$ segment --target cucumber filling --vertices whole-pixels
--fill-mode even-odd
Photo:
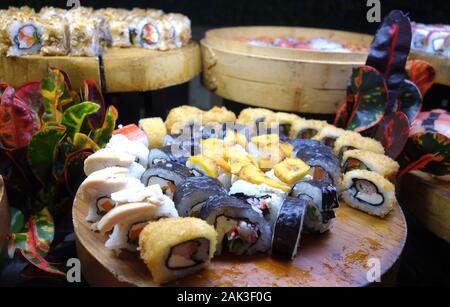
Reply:
[[[222,243],[225,249],[234,254],[243,254],[246,250],[252,246],[258,241],[260,232],[258,226],[252,223],[247,220],[230,218],[222,215],[216,219],[216,229],[219,234],[219,239],[221,234],[223,236]]]
[[[166,266],[170,269],[176,270],[179,269],[184,269],[196,266],[205,262],[209,259],[210,241],[205,238],[200,238],[184,242],[172,247],[166,262]]]
[[[23,50],[31,49],[34,45],[36,45],[40,43],[40,36],[38,32],[36,27],[32,25],[23,25],[19,30],[14,40],[16,44],[18,49]]]
[[[373,206],[381,206],[384,202],[384,197],[378,190],[377,186],[371,182],[367,180],[363,179],[353,179],[353,184],[350,190],[353,195],[353,197],[363,203]]]

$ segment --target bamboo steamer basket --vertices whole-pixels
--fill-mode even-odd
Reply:
[[[296,37],[300,36],[306,39],[321,37],[336,41],[349,42],[364,47],[369,47],[373,36],[333,30],[306,28],[274,27],[236,27],[216,29],[207,32],[205,37],[201,42],[203,69],[203,83],[211,91],[224,98],[248,105],[286,111],[323,114],[334,114],[338,106],[346,97],[347,80],[351,74],[352,67],[365,64],[367,52],[330,52],[259,46],[254,46],[238,40],[264,36],[281,37],[292,36]]]
[[[8,202],[5,188],[4,183],[2,176],[0,176],[0,250],[2,250],[4,244],[7,236],[9,232],[10,219],[10,215]]]

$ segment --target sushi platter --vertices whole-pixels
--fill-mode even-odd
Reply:
[[[7,236],[9,232],[10,216],[9,207],[4,184],[2,176],[0,176],[0,249],[2,248],[5,242],[6,236]]]
[[[93,286],[150,286],[165,285],[188,286],[365,286],[374,281],[368,274],[371,267],[376,265],[381,280],[386,282],[402,252],[407,232],[405,219],[396,199],[393,180],[400,166],[384,154],[381,144],[356,132],[339,129],[322,121],[304,119],[296,115],[249,107],[237,116],[226,108],[215,107],[206,112],[191,106],[181,106],[171,110],[165,121],[160,118],[141,119],[138,126],[133,124],[116,130],[106,147],[90,155],[84,162],[85,179],[78,190],[72,212],[78,252],[85,278]]]
[[[262,107],[273,108],[279,110],[311,113],[334,114],[346,91],[346,81],[353,67],[364,64],[367,57],[367,51],[363,51],[371,44],[372,36],[362,34],[323,29],[278,27],[237,27],[216,29],[207,32],[205,38],[201,41],[203,68],[203,82],[208,89],[227,99],[249,105]],[[347,42],[361,48],[355,50],[340,51],[293,48],[284,48],[261,45],[248,44],[247,40],[266,36],[273,37],[301,37],[305,39],[313,39],[317,37],[333,41]]]
[[[14,86],[18,86],[30,81],[42,79],[46,74],[49,67],[58,67],[73,76],[73,86],[77,88],[82,87],[82,81],[87,79],[96,81],[104,91],[109,93],[154,90],[186,82],[201,72],[200,47],[191,40],[191,26],[189,18],[181,14],[171,13],[165,14],[162,10],[136,8],[131,10],[110,8],[97,10],[86,7],[81,7],[69,10],[50,7],[44,7],[38,13],[28,7],[12,8],[0,11],[0,79]]]

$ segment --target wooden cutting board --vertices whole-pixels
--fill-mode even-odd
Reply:
[[[405,219],[399,205],[384,219],[376,218],[351,208],[344,203],[337,211],[337,223],[330,233],[322,235],[302,235],[299,254],[292,262],[277,261],[266,255],[247,257],[218,257],[213,260],[210,267],[196,274],[175,282],[169,285],[186,287],[193,286],[261,286],[265,287],[280,286],[364,286],[369,283],[367,279],[368,262],[372,257],[380,260],[380,270],[383,275],[394,266],[400,256],[406,240],[407,230]],[[136,253],[123,252],[119,258],[104,247],[106,236],[90,231],[89,224],[85,220],[87,209],[85,204],[75,198],[73,209],[73,221],[77,242],[77,249],[83,273],[87,281],[93,286],[156,286],[152,280],[151,275]]]
[[[200,47],[195,43],[191,43],[182,48],[166,51],[158,51],[139,48],[111,48],[99,57],[48,56],[35,55],[16,57],[0,56],[0,80],[17,87],[27,82],[39,80],[47,76],[48,67],[59,67],[69,74],[73,87],[77,89],[83,87],[83,80],[94,80],[100,85],[104,91],[109,93],[124,92],[135,92],[159,89],[183,83],[189,81],[201,72]]]
[[[2,250],[3,245],[5,242],[6,236],[8,235],[9,231],[10,219],[10,215],[7,197],[3,179],[1,175],[0,178],[0,250]]]

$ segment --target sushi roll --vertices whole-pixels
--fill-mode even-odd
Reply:
[[[148,164],[149,150],[146,146],[139,142],[129,140],[126,136],[119,134],[115,134],[117,135],[113,135],[105,147],[118,151],[116,152],[124,152],[131,155],[135,157],[135,162],[141,164],[145,168],[147,168]]]
[[[132,46],[131,45],[131,41],[130,37],[129,24],[124,20],[122,20],[114,18],[110,18],[108,21],[108,29],[110,34],[111,46],[114,47],[124,48]]]
[[[183,157],[175,157],[172,153],[172,146],[163,146],[165,147],[155,148],[151,149],[149,153],[149,159],[148,157],[149,166],[155,165],[161,162],[165,163],[168,162],[175,162],[183,165],[186,164],[187,159]]]
[[[55,17],[64,18],[64,17],[67,12],[67,10],[59,8],[52,7],[46,6],[47,7],[42,7],[39,12],[39,14],[40,18],[45,19],[49,19]]]
[[[284,200],[274,226],[271,249],[272,256],[288,260],[294,259],[297,253],[305,216],[306,214],[307,200],[289,197]]]
[[[119,206],[130,203],[144,202],[148,202],[157,204],[165,202],[165,197],[160,186],[154,185],[146,187],[141,183],[140,185],[136,185],[136,187],[126,188],[119,191],[111,194],[111,199],[114,203],[114,207]]]
[[[181,14],[174,13],[170,13],[162,16],[162,21],[169,24],[171,29],[172,38],[169,42],[168,47],[171,49],[180,48],[188,44],[190,40],[192,35],[191,30],[191,22],[188,17]]]
[[[194,176],[207,176],[217,178],[225,188],[229,188],[231,185],[231,169],[224,159],[220,157],[211,158],[207,156],[203,155],[195,155],[197,156],[192,156],[187,159],[186,165],[191,171]]]
[[[8,56],[31,55],[39,53],[42,47],[42,35],[43,31],[42,24],[37,18],[25,18],[21,17],[23,18],[18,18],[10,24],[9,29],[9,34],[11,45],[8,51]]]
[[[334,147],[334,144],[337,138],[341,136],[345,131],[345,130],[331,125],[327,125],[315,135],[312,139],[315,140],[319,141],[332,148]]]
[[[168,22],[161,19],[157,19],[149,17],[145,17],[137,25],[137,39],[139,46],[146,49],[159,50],[163,51],[169,49],[171,40],[174,35],[174,30],[172,26]]]
[[[100,24],[98,20],[94,18],[84,17],[75,18],[69,19],[70,43],[70,54],[73,56],[99,56],[101,49],[100,43],[101,33]]]
[[[124,249],[133,252],[137,251],[139,236],[141,232],[148,223],[152,221],[156,221],[161,218],[178,217],[178,214],[171,200],[166,196],[163,202],[159,203],[143,202],[131,203],[116,207],[110,211],[99,221],[97,226],[100,233],[105,234],[113,230],[108,239],[105,243],[105,247],[113,251],[118,255]]]
[[[341,165],[343,173],[358,169],[373,171],[392,181],[394,180],[399,169],[399,164],[393,160],[389,157],[382,154],[374,153],[369,151],[359,150],[349,150],[344,152]]]
[[[80,186],[77,197],[87,204],[89,208],[88,214],[85,219],[90,222],[98,222],[100,218],[117,205],[111,198],[111,194],[118,191],[129,188],[144,188],[143,184],[138,179],[127,177],[128,173],[128,169],[117,167],[112,167],[110,168],[106,168],[93,173],[86,178]],[[92,228],[95,229],[96,225],[93,225]]]
[[[304,222],[305,229],[312,233],[323,233],[331,229],[334,224],[336,215],[335,214],[335,210],[339,205],[336,188],[326,180],[310,180],[308,181],[299,181],[294,187],[291,194],[294,197],[305,199],[309,201],[307,205],[306,214]]]
[[[267,131],[266,122],[272,115],[273,117],[273,112],[267,109],[259,108],[247,108],[242,110],[239,115],[237,119],[237,123],[247,125],[250,129],[251,134],[254,135],[262,134]]]
[[[343,153],[348,150],[355,149],[359,149],[381,154],[384,154],[384,148],[381,143],[371,138],[361,136],[359,133],[351,131],[346,131],[336,140],[334,148],[334,153],[342,160]]]
[[[162,147],[164,138],[167,134],[166,127],[162,119],[158,117],[153,118],[148,118],[139,120],[139,125],[140,129],[144,131],[147,136],[148,140],[149,148],[155,148]]]
[[[378,173],[365,170],[354,170],[344,174],[343,183],[344,191],[342,195],[343,200],[350,206],[361,210],[369,214],[381,217],[386,216],[393,208],[396,202],[395,189],[393,184]]]
[[[295,121],[300,120],[303,118],[291,113],[278,112],[276,113],[272,113],[268,118],[266,124],[268,127],[272,127],[272,125],[274,125],[278,126],[278,128],[280,135],[285,135],[283,136],[289,137],[290,133]]]
[[[184,105],[179,107],[171,109],[166,119],[165,125],[166,123],[167,132],[171,134],[174,133],[176,134],[179,133],[187,126],[195,124],[201,125],[202,119],[203,111],[193,106]]]
[[[275,189],[263,184],[262,185],[258,185],[242,180],[238,180],[230,187],[229,195],[233,196],[245,202],[253,208],[257,212],[261,214],[269,221],[273,224],[278,215],[279,210],[283,201],[284,193],[283,191]]]
[[[272,234],[270,224],[264,219],[263,215],[255,211],[252,207],[240,200],[234,197],[226,195],[216,195],[209,198],[202,207],[200,213],[200,218],[204,220],[209,224],[214,226],[217,232],[216,256],[225,251],[237,255],[251,255],[260,252],[267,252],[270,248]]]
[[[167,162],[163,163],[158,163],[152,166],[146,170],[143,174],[141,178],[142,183],[147,186],[156,184],[160,185],[165,195],[166,195],[172,198],[175,191],[176,187],[186,180],[191,174],[188,168],[184,166],[174,162]]]
[[[217,179],[203,176],[204,177],[189,177],[184,182],[177,186],[174,195],[174,202],[180,216],[186,217],[188,216],[199,217],[200,211],[205,202],[210,196],[217,195],[227,194],[227,191],[223,188],[221,183]]]
[[[213,227],[209,225],[204,221],[194,218],[171,218],[160,220],[147,225],[142,232],[139,239],[139,244],[140,256],[152,274],[153,280],[156,284],[161,284],[176,280],[185,276],[190,275],[208,266],[215,252],[217,234]]]
[[[0,15],[0,55],[6,55],[9,49],[12,45],[10,38],[9,29],[10,21],[8,17],[4,15]]]
[[[128,138],[129,140],[134,141],[140,142],[148,148],[148,140],[147,136],[144,131],[140,129],[137,125],[133,124],[128,125],[115,130],[113,133],[113,135],[121,134]]]
[[[314,137],[316,135],[324,128],[328,125],[326,121],[312,120],[300,119],[296,119],[298,120],[294,121],[293,125],[290,131],[290,138],[310,139]]]
[[[202,124],[205,125],[211,123],[234,123],[236,120],[236,116],[233,112],[228,110],[224,107],[219,107],[215,106],[208,111],[207,111],[202,114]]]
[[[69,28],[67,24],[63,18],[57,16],[53,16],[42,20],[41,27],[42,25],[42,36],[41,34],[42,47],[40,51],[42,55],[47,56],[58,56],[67,55],[69,52]]]
[[[122,167],[127,168],[129,172],[129,176],[136,178],[141,178],[142,174],[144,173],[145,169],[142,165],[136,162],[136,157],[127,153],[111,149],[112,148],[105,148],[98,151],[91,155],[85,160],[84,165],[84,171],[87,177],[94,172],[108,167]]]

